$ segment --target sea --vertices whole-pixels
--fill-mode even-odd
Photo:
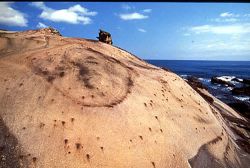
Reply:
[[[229,103],[237,101],[242,101],[250,104],[250,96],[244,95],[232,95],[231,90],[234,88],[219,84],[211,84],[211,77],[218,76],[226,76],[235,77],[239,79],[250,79],[250,61],[205,61],[183,60],[144,60],[150,63],[159,67],[164,67],[169,69],[177,74],[183,78],[187,78],[189,76],[195,76],[207,87],[209,92],[219,99],[226,103]],[[232,81],[237,87],[241,87],[242,84],[236,81]]]

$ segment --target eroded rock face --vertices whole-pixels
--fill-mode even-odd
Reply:
[[[60,50],[52,59],[46,52],[35,55],[30,58],[32,61],[30,66],[34,73],[41,76],[56,87],[58,91],[69,98],[73,101],[84,106],[98,107],[107,106],[112,106],[118,104],[123,101],[131,90],[133,83],[132,79],[134,74],[133,70],[130,69],[124,64],[118,60],[101,53],[91,48],[81,47],[70,47],[64,50]],[[64,83],[68,83],[68,85],[63,85]]]
[[[4,138],[4,133],[0,135],[0,145],[14,146],[12,150],[5,151],[1,146],[1,155],[10,156],[5,162],[0,162],[0,167],[7,165],[14,165],[24,167],[82,167],[86,168],[97,167],[114,167],[118,168],[129,167],[147,167],[151,168],[172,167],[198,167],[204,163],[211,166],[215,165],[214,160],[221,166],[244,167],[249,163],[249,155],[247,150],[237,145],[236,141],[244,142],[236,137],[221,117],[221,112],[205,100],[181,78],[172,72],[151,65],[123,50],[107,44],[92,40],[69,38],[65,38],[41,29],[41,30],[2,34],[0,38],[1,49],[0,54],[0,132],[10,132],[12,139]],[[223,114],[228,113],[241,121],[245,119],[226,110]],[[19,155],[23,159],[18,161]]]

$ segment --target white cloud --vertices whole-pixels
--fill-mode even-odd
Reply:
[[[246,51],[250,52],[250,40],[243,39],[233,40],[225,40],[219,39],[221,40],[210,40],[206,41],[206,40],[201,41],[198,43],[191,45],[192,49],[198,50],[206,52],[207,51],[230,51],[235,53],[236,52],[246,52]]]
[[[183,35],[186,36],[190,36],[196,41],[186,45],[186,50],[198,55],[202,55],[213,56],[210,58],[216,59],[220,56],[225,56],[226,54],[228,58],[232,59],[236,59],[237,56],[243,56],[248,58],[250,53],[250,42],[249,38],[250,32],[250,25],[249,18],[250,20],[250,15],[246,14],[238,14],[227,12],[220,14],[217,18],[208,20],[214,22],[218,23],[208,23],[203,25],[199,25],[191,27],[184,27],[183,30],[184,30]],[[203,36],[198,36],[201,35]]]
[[[34,6],[42,10],[42,12],[39,17],[45,20],[49,20],[55,22],[64,22],[72,24],[84,24],[84,25],[93,23],[92,22],[92,19],[88,16],[93,16],[97,15],[97,12],[91,11],[90,11],[86,8],[85,8],[78,4],[71,7],[67,9],[63,9],[57,10],[47,7],[43,2],[32,2],[32,6]]]
[[[235,22],[239,21],[239,19],[233,18],[218,18],[214,19],[211,19],[211,21],[220,22]]]
[[[120,18],[123,20],[134,20],[143,19],[147,19],[148,17],[148,16],[135,12],[134,13],[122,14],[120,14]]]
[[[153,10],[151,9],[144,9],[143,12],[148,13],[149,13]]]
[[[48,27],[48,26],[40,22],[39,22],[36,27],[39,28],[44,28]]]
[[[41,9],[44,10],[49,10],[49,8],[45,6],[44,2],[32,2],[31,5]]]
[[[226,12],[225,13],[221,13],[220,16],[223,17],[231,17],[233,14]]]
[[[12,2],[0,2],[0,24],[12,26],[16,26],[25,27],[27,26],[28,21],[23,13],[19,11],[12,8],[11,6]]]
[[[68,10],[72,12],[78,12],[82,14],[83,15],[89,16],[93,16],[97,15],[97,12],[91,11],[90,11],[87,9],[78,4],[77,5],[73,5],[75,6],[69,8]]]
[[[218,22],[240,22],[249,21],[250,18],[249,17],[250,15],[248,14],[238,14],[227,12],[223,12],[225,13],[222,13],[219,15],[220,16],[214,19],[211,19],[211,21]]]
[[[148,32],[144,29],[140,28],[136,29],[140,32],[144,33]]]
[[[195,57],[204,59],[208,59],[233,60],[239,60],[239,58],[247,60],[249,60],[250,48],[250,41],[247,39],[243,39],[244,37],[237,40],[229,39],[218,38],[206,39],[202,38],[198,40],[198,38],[196,43],[190,43],[190,45],[186,45],[185,51],[188,53],[192,53],[192,56]],[[202,56],[202,57],[199,56],[203,55]]]
[[[220,17],[239,17],[241,15],[231,13],[229,12],[224,12],[226,13],[222,13],[221,12]]]
[[[213,25],[205,25],[192,27],[188,30],[197,34],[205,33],[220,34],[243,34],[250,33],[250,23],[246,23],[244,24],[226,25],[219,26]]]

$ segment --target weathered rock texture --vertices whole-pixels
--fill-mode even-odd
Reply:
[[[248,167],[250,162],[249,151],[247,142],[242,140],[249,134],[243,130],[237,130],[244,135],[240,136],[235,133],[233,121],[248,122],[226,105],[216,100],[211,104],[205,100],[181,78],[175,74],[149,64],[121,49],[107,44],[92,40],[72,38],[65,38],[50,32],[48,28],[39,30],[11,33],[1,32],[0,44],[0,150],[1,158],[0,167],[76,167],[95,168],[114,167],[118,168],[131,167],[137,168],[196,167]],[[216,107],[212,105],[217,102]]]

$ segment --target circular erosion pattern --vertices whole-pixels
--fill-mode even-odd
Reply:
[[[112,107],[122,102],[131,91],[133,84],[132,76],[133,72],[131,68],[127,67],[125,64],[114,58],[103,54],[90,48],[76,46],[74,47],[62,49],[53,55],[46,53],[41,53],[41,56],[31,57],[31,66],[34,73],[44,78],[49,84],[53,85],[55,89],[74,102],[83,106],[100,107],[104,106],[108,107]]]

